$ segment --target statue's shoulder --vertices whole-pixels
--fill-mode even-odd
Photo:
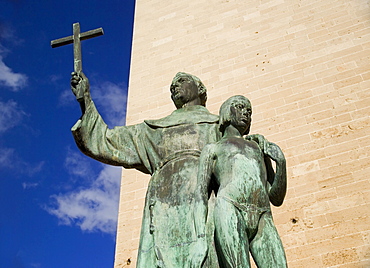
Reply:
[[[172,114],[160,119],[154,120],[145,120],[144,122],[148,125],[152,127],[158,127],[162,128],[180,125],[186,124],[209,123],[218,123],[219,117],[216,115],[210,113],[204,106],[197,105],[195,106],[191,106],[175,110]]]

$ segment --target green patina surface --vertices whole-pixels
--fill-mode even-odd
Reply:
[[[88,79],[81,73],[74,72],[71,79],[72,91],[79,97],[83,91],[83,98],[79,98],[83,115],[71,129],[77,145],[83,153],[103,163],[137,169],[152,176],[148,187],[143,215],[137,266],[139,268],[164,267],[170,268],[177,267],[248,267],[250,250],[259,267],[284,267],[271,265],[284,263],[285,257],[281,242],[274,226],[269,207],[271,202],[275,205],[280,205],[284,199],[286,187],[285,160],[280,148],[264,139],[261,135],[248,136],[248,141],[240,136],[250,129],[250,113],[247,119],[244,113],[245,108],[234,104],[229,106],[228,120],[224,120],[221,113],[221,131],[218,123],[219,117],[209,113],[204,106],[206,101],[206,89],[197,77],[183,73],[177,73],[170,86],[171,96],[177,109],[170,116],[157,120],[147,120],[140,124],[109,129],[99,114],[90,96]],[[276,175],[272,168],[270,159],[276,162]]]
[[[220,111],[220,128],[224,134],[218,142],[208,145],[203,149],[200,159],[200,168],[198,172],[198,185],[194,210],[196,214],[196,228],[200,234],[204,232],[206,225],[208,194],[209,185],[214,181],[218,186],[217,194],[214,211],[215,241],[218,259],[221,267],[250,267],[249,251],[258,267],[287,267],[285,253],[279,236],[273,222],[270,207],[270,202],[278,206],[282,204],[286,193],[286,172],[285,159],[281,150],[276,144],[269,142],[261,135],[249,135],[246,139],[242,136],[248,134],[250,128],[252,109],[249,100],[242,96],[233,96],[222,105]],[[276,173],[272,168],[270,159],[276,162]]]

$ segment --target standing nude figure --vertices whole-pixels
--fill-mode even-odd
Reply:
[[[233,96],[223,103],[220,109],[220,129],[223,135],[219,142],[206,145],[200,157],[200,166],[198,178],[199,190],[196,194],[195,213],[197,233],[204,233],[207,211],[208,191],[209,185],[214,181],[219,187],[214,212],[215,234],[215,241],[220,267],[231,267],[235,268],[250,267],[249,252],[250,252],[257,266],[263,268],[276,268],[287,267],[285,253],[279,236],[274,224],[270,208],[270,202],[276,206],[280,206],[283,202],[286,192],[286,161],[281,149],[275,144],[267,141],[262,135],[249,135],[246,140],[243,136],[249,133],[252,110],[250,101],[242,96]],[[276,174],[273,170],[270,159],[276,162]]]

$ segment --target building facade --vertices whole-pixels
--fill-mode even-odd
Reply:
[[[370,259],[370,136],[370,9],[368,1],[356,0],[307,1],[267,0],[249,1],[227,0],[174,1],[164,0],[137,0],[135,17],[127,118],[127,125],[140,123],[145,119],[161,118],[171,113],[175,108],[170,98],[169,87],[173,77],[179,70],[199,76],[208,89],[207,108],[216,115],[221,103],[233,95],[240,94],[250,98],[253,108],[251,133],[263,134],[267,139],[279,145],[286,155],[288,170],[288,190],[284,205],[273,209],[274,220],[283,242],[290,268],[307,267],[370,267]],[[122,177],[115,263],[115,267],[135,267],[144,200],[149,177],[135,170],[123,170]]]

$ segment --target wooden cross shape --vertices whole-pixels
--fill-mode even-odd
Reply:
[[[103,35],[104,33],[102,28],[99,28],[92,30],[86,32],[80,33],[80,24],[78,23],[74,23],[73,26],[73,35],[71,36],[66,37],[54,40],[51,41],[51,47],[54,48],[62,46],[73,43],[74,59],[74,71],[79,75],[82,71],[82,62],[81,49],[81,45],[80,41],[84,40]],[[83,98],[82,97],[82,92],[78,94],[77,99]]]

